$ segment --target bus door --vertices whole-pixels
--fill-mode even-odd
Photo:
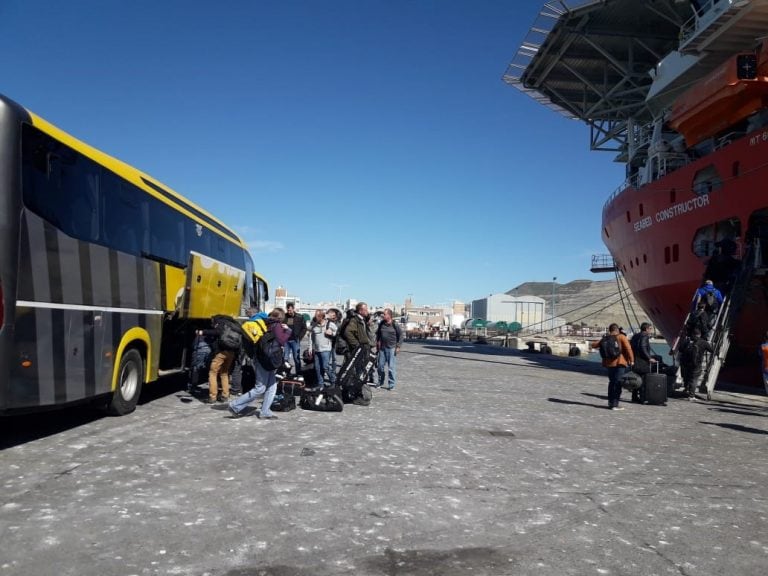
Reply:
[[[245,286],[245,272],[232,266],[195,252],[190,252],[190,262],[187,268],[187,280],[183,303],[180,312],[181,316],[187,318],[209,318],[217,314],[225,314],[235,317],[239,315]]]

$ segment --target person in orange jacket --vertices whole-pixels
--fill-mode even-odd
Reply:
[[[621,393],[621,379],[629,367],[634,364],[634,357],[629,340],[620,330],[618,324],[612,323],[608,328],[608,333],[599,341],[595,342],[590,346],[599,350],[602,360],[602,365],[608,369],[608,408],[612,410],[625,410],[619,405]]]

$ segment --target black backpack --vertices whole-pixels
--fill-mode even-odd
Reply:
[[[600,340],[599,347],[599,352],[602,359],[610,360],[614,360],[620,357],[621,353],[621,349],[619,341],[616,335],[611,334],[607,334]]]
[[[343,355],[347,353],[349,347],[344,335],[350,321],[350,317],[348,316],[343,319],[340,325],[337,332],[335,339],[334,349],[336,354]]]
[[[259,339],[254,346],[256,359],[264,369],[270,371],[275,370],[283,364],[283,348],[278,341],[274,332],[270,329],[263,335]]]
[[[235,321],[233,319],[224,317],[217,317],[216,322],[216,326],[218,333],[218,342],[221,349],[235,351],[239,350],[242,344],[242,338],[243,334],[241,329],[235,325]]]
[[[694,340],[686,338],[683,342],[680,348],[680,365],[693,368],[700,364],[701,360],[699,349]]]
[[[704,296],[705,308],[708,313],[711,313],[715,311],[717,307],[717,301],[715,296],[712,291],[708,291]]]

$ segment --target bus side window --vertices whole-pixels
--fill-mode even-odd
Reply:
[[[104,233],[106,245],[111,248],[134,255],[140,255],[143,249],[144,223],[142,205],[144,201],[142,192],[110,171],[102,170],[102,184],[104,203]]]

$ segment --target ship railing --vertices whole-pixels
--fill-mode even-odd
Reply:
[[[739,9],[744,5],[749,3],[749,0],[741,0],[739,3],[732,0],[700,0],[698,8],[694,8],[694,15],[682,25],[679,37],[679,51],[683,52],[687,48],[696,48],[692,44],[699,34],[708,28],[725,13],[734,8]]]
[[[756,267],[756,256],[760,246],[759,239],[749,245],[742,259],[742,267],[728,295],[725,299],[718,314],[710,339],[715,351],[708,355],[700,387],[700,392],[706,392],[707,399],[711,399],[711,394],[714,389],[721,368],[727,356],[731,340],[730,330],[736,321],[747,294],[748,288]]]
[[[624,191],[629,188],[637,189],[640,185],[640,173],[636,173],[626,179],[623,183],[614,190],[605,202],[603,207],[603,211],[607,210],[611,203]]]

